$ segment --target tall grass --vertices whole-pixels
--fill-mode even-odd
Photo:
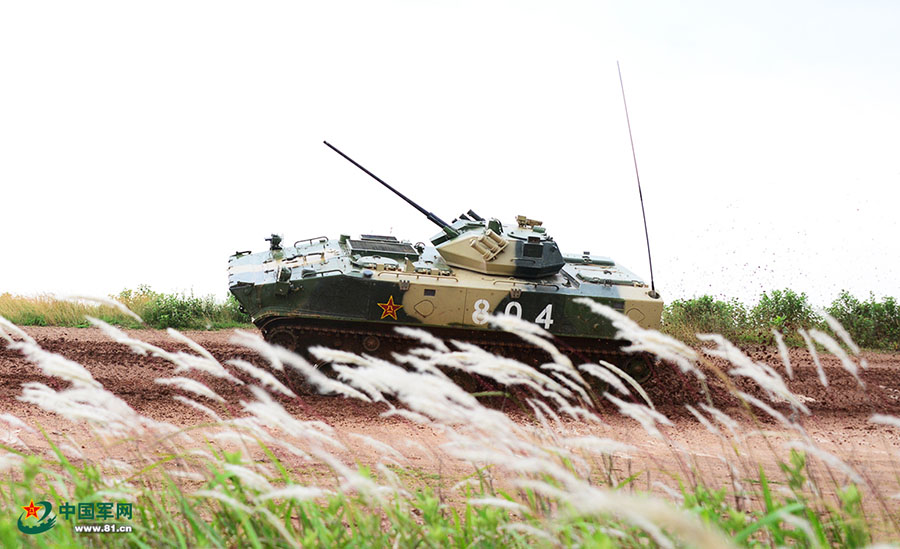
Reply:
[[[52,326],[85,327],[90,325],[86,316],[93,316],[101,319],[111,324],[133,328],[140,327],[140,322],[111,306],[103,306],[89,303],[59,299],[51,295],[43,295],[35,297],[23,297],[5,293],[0,295],[0,315],[17,325],[26,326]]]
[[[159,329],[171,328],[184,329],[218,329],[250,326],[250,317],[242,312],[238,303],[231,294],[223,303],[212,296],[200,297],[183,293],[167,294],[154,291],[148,286],[142,285],[135,290],[127,289],[112,297],[140,318],[115,307],[96,302],[74,298],[61,298],[51,295],[28,297],[0,294],[0,315],[16,324],[24,326],[50,326],[89,327],[88,317],[98,318],[110,324],[130,328],[149,327]]]
[[[536,369],[461,342],[443,342],[426,333],[407,329],[405,335],[420,338],[422,346],[388,360],[318,347],[310,352],[331,364],[337,378],[327,377],[301,357],[244,332],[233,340],[259,355],[259,360],[222,363],[194,344],[192,352],[171,353],[139,341],[96,318],[92,321],[116,340],[141,353],[150,352],[171,362],[178,376],[162,380],[177,390],[176,400],[209,418],[205,423],[182,428],[141,415],[79,365],[42,350],[15,326],[0,322],[8,346],[69,387],[57,390],[39,382],[25,382],[20,400],[91,427],[92,437],[71,441],[43,434],[50,451],[31,449],[18,435],[30,425],[8,414],[0,417],[9,429],[0,462],[7,475],[0,489],[0,542],[9,547],[24,541],[15,523],[23,505],[37,494],[49,501],[133,501],[133,533],[84,538],[73,530],[74,521],[61,520],[50,531],[26,539],[34,546],[77,545],[159,547],[291,547],[302,546],[431,547],[592,547],[865,546],[878,536],[897,537],[896,508],[887,499],[893,488],[866,482],[866,475],[819,446],[802,428],[810,412],[773,368],[750,359],[721,336],[702,336],[709,345],[701,355],[671,337],[643,329],[610,309],[587,302],[596,314],[608,316],[633,349],[654,352],[698,380],[719,380],[745,407],[723,411],[710,406],[709,395],[687,410],[721,442],[721,448],[687,449],[671,438],[672,421],[631,393],[628,384],[609,384],[617,394],[592,392],[591,376],[624,375],[616,368],[575,364],[555,349],[547,332],[511,317],[495,320],[503,327],[546,348],[552,360]],[[437,491],[421,484],[422,472],[409,465],[404,447],[393,447],[369,435],[295,417],[282,406],[286,393],[262,372],[343,398],[380,403],[386,417],[398,416],[433,429],[445,442],[431,450],[468,469],[468,475],[441,480]],[[637,422],[657,444],[641,463],[651,464],[665,451],[679,466],[674,470],[631,471],[631,457],[643,453],[630,442],[613,440],[584,431],[616,411]],[[456,371],[491,379],[532,415],[528,422],[487,406],[451,381]],[[210,375],[248,388],[238,402],[226,402],[208,386],[185,376]],[[765,440],[779,469],[767,470],[748,446],[750,438]],[[701,454],[710,455],[727,466],[726,480],[703,469]],[[348,451],[352,439],[372,449],[363,456]],[[756,428],[763,418],[778,425],[778,435]],[[99,450],[104,459],[86,458],[78,446]],[[900,418],[877,416],[875,422],[900,425]],[[664,481],[641,489],[642,475]],[[727,361],[727,373],[710,359]],[[862,365],[852,350],[846,360]]]

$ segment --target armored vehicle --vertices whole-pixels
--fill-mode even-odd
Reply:
[[[470,210],[448,224],[418,205],[326,142],[332,149],[390,189],[442,229],[426,243],[401,240],[393,236],[372,235],[306,238],[285,246],[278,234],[267,238],[269,249],[260,253],[238,252],[229,258],[229,289],[268,341],[301,352],[314,344],[378,354],[402,349],[412,342],[395,330],[397,326],[421,327],[442,338],[469,341],[496,351],[528,358],[542,355],[518,338],[503,332],[488,322],[490,315],[503,312],[533,322],[555,335],[556,343],[575,360],[592,361],[615,358],[621,345],[610,323],[573,300],[583,296],[608,305],[647,328],[659,328],[663,303],[659,295],[629,270],[610,259],[585,252],[564,255],[541,221],[518,215],[514,224],[505,225],[498,219],[482,217]],[[648,378],[651,366],[642,359],[628,357],[625,366],[639,380]]]

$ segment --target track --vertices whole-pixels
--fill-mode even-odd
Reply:
[[[305,354],[315,363],[315,358],[308,355],[307,349],[317,345],[358,353],[367,353],[390,361],[392,353],[404,353],[422,344],[417,340],[395,332],[393,325],[372,323],[347,323],[319,320],[311,321],[299,320],[278,321],[267,324],[261,330],[266,341]],[[558,338],[553,341],[575,364],[588,362],[596,364],[603,360],[616,364],[639,382],[643,382],[652,376],[655,361],[652,356],[645,354],[627,354],[622,349],[624,342],[616,340],[590,340],[583,338]],[[517,360],[536,367],[551,358],[547,353],[513,334],[502,331],[431,327],[426,331],[447,342],[461,340],[478,346],[492,353]]]

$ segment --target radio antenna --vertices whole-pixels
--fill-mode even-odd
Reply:
[[[634,162],[636,176],[642,212],[648,256],[648,261],[650,270],[651,288],[650,297],[658,299],[659,295],[655,289],[654,279],[652,265],[652,259],[650,251],[650,247],[646,216],[641,188],[639,173],[629,116],[628,113],[627,104],[621,70],[618,60],[617,61],[617,67],[623,99],[623,104],[625,109],[626,119]]]

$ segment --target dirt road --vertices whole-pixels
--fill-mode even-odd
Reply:
[[[829,387],[823,387],[808,351],[795,349],[790,352],[794,375],[789,385],[792,391],[804,396],[813,414],[799,419],[810,436],[822,447],[856,467],[874,485],[892,484],[898,493],[898,430],[868,422],[873,413],[900,415],[900,355],[864,353],[869,366],[859,374],[866,388],[862,388],[831,354],[820,356]],[[729,450],[689,414],[684,406],[702,401],[700,387],[692,378],[673,371],[653,378],[645,385],[658,408],[674,422],[664,430],[676,449],[650,436],[634,421],[622,416],[610,405],[600,411],[605,424],[584,424],[569,420],[564,426],[570,433],[591,434],[627,442],[641,450],[635,460],[622,464],[623,469],[651,468],[655,471],[677,471],[685,467],[685,460],[719,480],[729,478],[719,456]],[[26,330],[42,347],[82,364],[106,387],[143,415],[184,427],[207,421],[200,413],[172,399],[180,391],[154,382],[157,378],[173,376],[174,365],[161,359],[138,355],[94,329],[54,328],[30,328]],[[361,433],[396,447],[410,466],[427,474],[441,475],[443,482],[453,481],[471,472],[470,466],[449,462],[439,448],[445,440],[441,432],[403,419],[378,417],[387,407],[338,397],[304,396],[280,401],[297,418],[320,420],[334,427],[340,434]],[[18,399],[23,382],[38,381],[58,390],[67,387],[67,383],[45,376],[16,351],[0,347],[0,412],[12,413],[30,424],[42,426],[51,435],[79,437],[84,428]],[[773,435],[765,439],[746,436],[747,451],[760,453],[762,461],[773,461],[771,443],[787,430],[771,419],[756,424],[716,382],[712,383],[713,404],[737,418],[748,433],[761,428]],[[262,366],[266,363],[254,352],[231,342],[232,331],[185,333],[221,360],[238,357]],[[222,396],[227,403],[210,405],[224,417],[242,416],[240,401],[252,398],[245,387],[207,376],[191,374]],[[171,351],[188,349],[160,331],[140,330],[128,334]],[[347,460],[366,463],[378,458],[371,448],[344,436],[348,450]],[[777,350],[760,347],[745,349],[755,359],[767,362],[783,374]],[[38,435],[19,434],[35,452],[46,448],[46,443]],[[517,413],[512,404],[496,399],[490,406]],[[750,394],[758,393],[750,382],[737,383]],[[661,479],[647,474],[646,483]],[[235,371],[236,375],[249,382],[253,381]],[[84,447],[87,457],[92,449]],[[521,421],[533,421],[523,415]]]

